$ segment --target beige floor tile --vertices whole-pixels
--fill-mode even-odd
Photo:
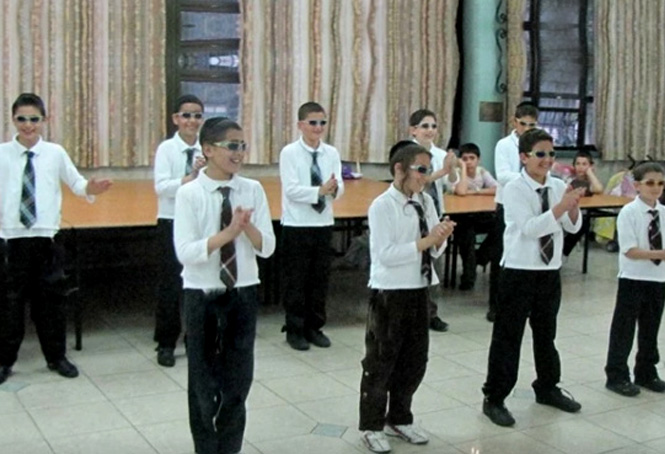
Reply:
[[[415,418],[421,417],[422,425],[426,430],[447,443],[455,445],[465,442],[472,441],[477,439],[506,433],[514,430],[496,426],[483,415],[479,407],[478,410],[467,407],[462,407],[419,415]]]
[[[362,373],[362,367],[359,362],[356,366],[349,369],[339,370],[328,372],[327,375],[345,385],[350,388],[359,390]]]
[[[298,403],[335,397],[350,395],[356,395],[359,391],[350,388],[329,377],[325,373],[321,372],[316,374],[302,375],[292,377],[269,380],[263,379],[262,384],[280,397],[290,403]]]
[[[575,419],[529,429],[523,432],[527,435],[539,441],[569,454],[590,454],[603,453],[630,445],[634,442],[611,431],[602,428],[581,418]]]
[[[275,406],[286,405],[287,402],[265,386],[260,382],[255,380],[252,385],[250,391],[247,401],[247,409],[253,409],[266,408]]]
[[[55,454],[87,454],[91,453],[100,454],[155,454],[156,450],[133,428],[126,428],[128,429],[114,430],[94,433],[58,439],[50,442]]]
[[[3,427],[0,431],[0,446],[18,444],[39,441],[41,438],[41,434],[28,413],[23,412],[0,415],[0,427]]]
[[[316,422],[297,409],[291,406],[279,406],[248,411],[247,424],[245,438],[251,443],[256,446],[262,441],[285,439],[301,435],[309,434],[316,425]]]
[[[347,442],[339,438],[335,438],[311,434],[287,439],[256,443],[256,447],[264,454],[292,454],[296,452],[322,453],[331,454],[353,454],[366,453],[366,450],[361,450]]]
[[[297,358],[320,371],[328,372],[347,369],[351,368],[360,363],[363,357],[361,353],[354,349],[345,346],[341,344],[334,343],[330,348],[320,349],[312,347],[311,354],[299,355]]]
[[[662,438],[665,438],[665,417],[656,414],[640,406],[634,406],[632,407],[614,410],[599,414],[590,416],[587,419],[604,428],[637,442],[641,443]]]
[[[77,357],[76,362],[80,367],[81,372],[89,376],[97,376],[130,372],[142,371],[154,369],[154,364],[134,349],[126,350],[115,350],[99,352],[87,352],[83,355]]]
[[[20,390],[16,395],[27,409],[37,408],[58,407],[62,407],[84,403],[107,401],[107,399],[93,383],[86,376],[79,376],[78,378],[72,379],[65,379],[54,382],[40,383],[28,386]]]
[[[358,423],[359,413],[359,395],[351,395],[349,396],[338,397],[297,404],[296,407],[313,420],[318,423],[331,424],[349,427],[356,427]]]
[[[112,400],[129,398],[155,394],[167,393],[181,390],[182,388],[172,379],[160,370],[152,370],[148,371],[133,372],[96,376],[93,379],[96,384],[107,397]]]
[[[129,422],[117,411],[113,405],[107,402],[96,402],[65,407],[47,408],[35,408],[28,411],[47,440],[53,440],[69,436],[108,430],[125,428],[130,426]]]
[[[513,431],[509,433],[463,443],[455,446],[462,452],[472,454],[504,454],[508,453],[515,454],[529,454],[533,453],[544,454],[561,454],[561,451],[540,442],[521,433]]]
[[[258,358],[255,359],[255,367],[254,378],[260,380],[276,378],[292,377],[300,375],[305,375],[317,373],[317,370],[299,359],[289,354],[275,356]],[[311,354],[315,354],[315,352],[308,351],[304,352],[298,352],[302,355]]]
[[[4,453],[37,454],[53,454],[51,447],[43,440],[32,440],[34,441],[18,442],[12,443],[4,445],[0,443],[0,452]]]
[[[0,390],[0,415],[5,415],[13,413],[24,412],[24,408],[17,396],[17,394],[13,392],[5,391]]]
[[[174,392],[137,397],[119,400],[114,400],[114,404],[127,419],[135,426],[142,426],[177,420],[180,420],[188,414],[187,394],[186,391],[181,390]]]
[[[194,448],[193,441],[189,426],[188,419],[181,419],[179,420],[145,426],[138,426],[137,429],[159,454],[194,454]]]

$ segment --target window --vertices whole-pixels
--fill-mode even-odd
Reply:
[[[194,94],[204,102],[206,116],[227,116],[234,119],[238,119],[240,101],[239,56],[241,26],[239,0],[168,0],[167,4],[167,104],[170,109],[181,94]],[[169,131],[173,130],[173,124],[168,120]]]
[[[533,102],[540,109],[539,124],[554,137],[556,148],[563,150],[576,150],[593,145],[593,0],[529,0],[524,24],[525,36],[528,52],[527,75],[524,90],[524,98]]]

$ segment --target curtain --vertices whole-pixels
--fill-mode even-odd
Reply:
[[[507,26],[508,30],[507,39],[507,61],[506,65],[507,77],[507,92],[504,116],[506,120],[505,127],[506,134],[511,131],[513,127],[512,120],[517,105],[523,100],[524,84],[526,75],[527,57],[527,51],[523,26],[525,11],[527,4],[527,0],[508,0],[506,6],[506,13],[508,17]]]
[[[149,165],[156,147],[165,134],[165,0],[0,0],[2,11],[0,22],[0,52],[2,88],[0,99],[0,138],[9,140],[15,132],[10,115],[12,102],[21,92],[35,92],[45,100],[49,118],[44,134],[46,139],[64,145],[77,165],[83,167],[127,167]]]
[[[341,1],[307,0],[240,0],[243,23],[241,54],[242,125],[251,148],[251,162],[276,163],[280,149],[297,138],[297,109],[304,102],[317,101],[326,109],[329,120],[327,141],[337,147],[345,160],[364,162],[386,162],[389,146],[407,135],[409,114],[416,109],[427,108],[437,113],[441,144],[445,146],[451,132],[453,107],[459,67],[459,53],[456,38],[456,21],[458,0],[363,0]]]
[[[595,3],[596,40],[595,73],[596,142],[605,159],[614,160],[626,159],[629,153],[637,160],[645,159],[647,154],[658,160],[665,160],[665,67],[663,63],[665,59],[665,2],[649,0],[619,0],[615,1],[599,1]]]

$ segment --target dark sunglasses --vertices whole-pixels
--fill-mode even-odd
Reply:
[[[527,122],[522,120],[518,120],[518,123],[523,126],[532,128],[537,126],[537,122]]]
[[[41,116],[26,116],[20,115],[15,117],[16,121],[20,123],[30,122],[34,124],[36,124],[42,121],[43,117]]]
[[[178,115],[185,119],[189,119],[193,118],[199,120],[203,118],[203,114],[199,112],[179,112]]]
[[[437,129],[437,124],[435,123],[422,123],[417,126],[423,129]]]
[[[645,180],[641,181],[641,183],[649,187],[653,187],[656,186],[661,187],[665,186],[665,181],[662,180],[658,181],[653,180],[649,179],[651,180]]]
[[[423,165],[410,165],[409,168],[423,175],[429,175],[433,172],[431,167],[427,167]]]
[[[313,127],[320,126],[324,126],[327,124],[327,120],[307,120],[306,123]]]
[[[525,154],[530,157],[534,156],[540,159],[544,158],[548,155],[551,159],[556,157],[556,151],[547,151],[535,150],[527,153]]]
[[[213,143],[211,144],[216,147],[225,148],[233,152],[242,152],[246,151],[247,147],[246,142],[224,141]]]

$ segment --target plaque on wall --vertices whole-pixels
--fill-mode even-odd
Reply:
[[[479,121],[484,122],[501,122],[505,119],[503,117],[503,113],[504,107],[502,102],[479,102]]]

